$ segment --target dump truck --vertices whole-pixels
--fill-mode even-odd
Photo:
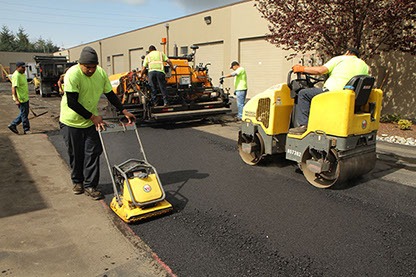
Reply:
[[[60,77],[64,72],[68,65],[67,58],[63,56],[33,56],[36,63],[37,75],[40,81],[40,85],[38,93],[43,97],[50,96],[53,94],[59,94],[59,89],[57,83]]]
[[[151,105],[151,91],[147,77],[139,76],[139,72],[133,71],[116,74],[109,76],[114,92],[119,98],[127,110],[134,114],[139,122],[172,121],[199,119],[227,113],[231,111],[230,106],[228,93],[223,90],[222,86],[214,86],[208,72],[209,64],[201,64],[195,65],[194,59],[197,46],[191,46],[192,52],[191,54],[179,57],[169,57],[176,70],[171,70],[169,66],[165,66],[167,88],[169,104],[168,106],[157,106]],[[107,108],[110,117],[121,117],[120,113],[117,113],[113,106],[109,104]],[[162,95],[159,90],[157,97],[158,101],[163,103],[162,99]]]

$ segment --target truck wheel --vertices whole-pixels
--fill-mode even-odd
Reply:
[[[47,86],[41,83],[40,86],[40,96],[42,97],[46,97],[48,95],[47,90],[46,86],[47,88]]]

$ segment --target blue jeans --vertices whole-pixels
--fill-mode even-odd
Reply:
[[[298,101],[296,107],[296,121],[299,125],[300,126],[304,125],[308,125],[308,121],[311,102],[313,97],[319,94],[324,92],[324,89],[320,88],[307,88],[299,91],[298,97]]]
[[[156,104],[157,98],[157,87],[159,87],[160,91],[161,91],[164,103],[164,104],[168,104],[167,95],[165,74],[163,72],[157,71],[149,71],[148,75],[149,83],[151,89],[152,95],[151,94],[152,102]]]
[[[235,94],[237,98],[237,110],[238,108],[237,118],[240,119],[242,118],[243,108],[244,106],[247,93],[247,90],[237,90],[236,89]]]
[[[19,115],[12,121],[11,125],[16,126],[22,123],[24,132],[30,131],[30,125],[28,117],[29,113],[29,101],[26,101],[28,102],[18,104],[18,107],[20,111]]]

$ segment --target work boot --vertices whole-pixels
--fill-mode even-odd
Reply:
[[[15,125],[9,124],[8,127],[13,133],[18,134],[19,134],[19,133]]]
[[[289,134],[294,134],[298,135],[302,134],[307,130],[307,126],[305,125],[304,125],[294,128],[289,129]]]
[[[103,198],[103,196],[101,192],[95,188],[93,187],[89,187],[84,189],[85,194],[89,196],[95,200],[98,200]]]
[[[73,186],[73,193],[77,195],[80,194],[82,194],[84,191],[84,187],[82,183],[75,183]]]

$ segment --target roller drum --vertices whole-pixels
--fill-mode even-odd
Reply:
[[[262,159],[264,154],[264,143],[262,138],[259,133],[255,133],[254,136],[245,136],[241,131],[239,132],[238,145],[239,153],[241,158],[246,164],[251,165],[255,165],[259,163]]]
[[[356,152],[352,155],[343,155],[343,153],[338,153],[334,148],[328,156],[330,163],[330,167],[328,171],[317,173],[309,169],[306,161],[312,157],[304,157],[303,161],[299,164],[307,181],[316,187],[321,188],[328,188],[336,185],[339,186],[349,180],[363,175],[371,171],[375,167],[376,159],[376,153],[375,148],[368,151],[359,153]]]

